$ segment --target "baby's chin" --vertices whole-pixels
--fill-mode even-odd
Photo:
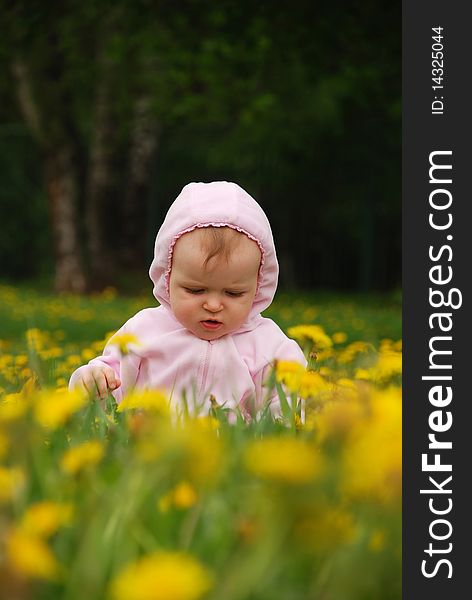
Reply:
[[[217,331],[213,332],[208,331],[210,332],[192,332],[197,337],[200,339],[207,341],[212,341],[220,338],[223,337],[229,333],[225,331],[221,332]]]
[[[203,327],[199,327],[192,330],[193,334],[200,339],[207,341],[213,341],[221,338],[234,332],[234,329],[229,331],[224,327],[223,327],[218,330],[213,331],[209,330],[205,330]]]

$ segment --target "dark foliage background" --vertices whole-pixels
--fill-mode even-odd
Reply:
[[[386,290],[400,286],[400,186],[401,4],[382,1],[345,2],[189,0],[152,2],[148,0],[38,2],[0,2],[0,66],[4,75],[0,81],[0,219],[0,277],[16,280],[49,275],[57,290],[87,291],[124,280],[135,273],[145,274],[150,261],[154,236],[170,203],[188,181],[234,180],[247,189],[263,206],[271,221],[281,266],[282,288],[328,288],[342,290]]]

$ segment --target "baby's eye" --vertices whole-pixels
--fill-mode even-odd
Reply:
[[[243,295],[245,293],[243,292],[235,292],[227,291],[226,294],[232,297],[239,297]]]
[[[185,290],[189,293],[194,294],[198,294],[203,292],[204,291],[203,289],[199,289],[185,288]]]

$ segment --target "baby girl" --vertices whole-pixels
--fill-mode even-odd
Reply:
[[[110,390],[118,403],[132,389],[165,389],[174,408],[180,405],[184,394],[189,407],[200,414],[209,412],[213,402],[230,409],[239,410],[248,419],[269,403],[273,415],[281,412],[277,392],[263,386],[276,360],[292,360],[306,366],[306,358],[297,343],[285,335],[275,322],[259,314],[271,304],[277,287],[278,265],[270,224],[260,205],[237,184],[228,182],[188,183],[172,204],[156,237],[154,256],[149,273],[154,286],[153,293],[161,306],[142,310],[128,320],[115,335],[128,334],[130,342],[126,352],[122,353],[112,337],[105,347],[103,354],[75,371],[70,378],[70,388],[81,385],[89,392],[104,397]]]

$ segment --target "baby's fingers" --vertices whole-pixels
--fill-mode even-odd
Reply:
[[[108,386],[106,378],[104,372],[104,368],[95,368],[92,370],[92,374],[94,381],[95,387],[96,389],[94,393],[103,399],[107,397],[108,391]]]
[[[96,382],[94,376],[90,373],[91,374],[84,375],[78,383],[83,390],[90,396],[96,397],[97,393],[97,387]]]
[[[120,380],[116,375],[113,369],[109,368],[108,368],[103,371],[106,378],[108,389],[113,390],[117,389],[121,384]]]

